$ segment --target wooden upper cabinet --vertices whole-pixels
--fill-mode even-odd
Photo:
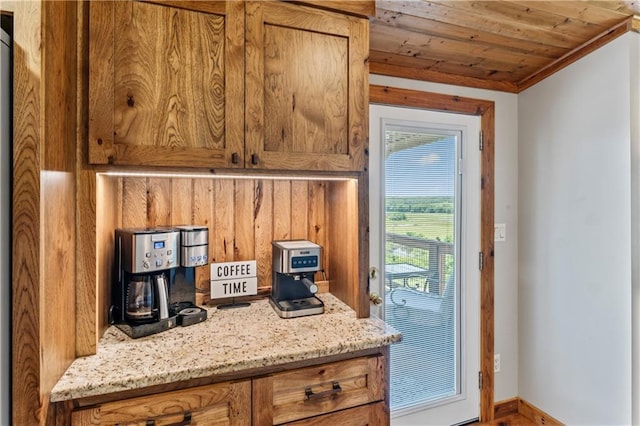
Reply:
[[[89,163],[119,165],[290,170],[365,171],[368,163],[368,67],[369,27],[367,19],[313,7],[276,1],[157,1],[91,1],[89,6]]]
[[[184,167],[243,167],[244,61],[244,4],[240,2],[173,2],[151,3],[132,1],[90,2],[89,34],[89,162],[95,164],[171,166]]]
[[[368,63],[369,34],[367,20],[314,8],[278,2],[246,2],[246,91],[246,138],[245,165],[250,168],[302,170],[362,171],[367,168],[368,130]]]

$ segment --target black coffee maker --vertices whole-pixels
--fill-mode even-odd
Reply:
[[[109,313],[109,320],[131,337],[135,338],[154,334],[176,326],[176,317],[169,307],[170,300],[169,292],[175,277],[176,270],[179,266],[179,244],[180,234],[178,230],[167,228],[129,228],[131,229],[115,229],[115,253],[112,290],[112,303]]]

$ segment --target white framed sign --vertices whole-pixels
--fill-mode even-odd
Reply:
[[[257,294],[257,263],[255,259],[248,261],[224,262],[210,264],[210,278],[211,298],[214,299],[244,296]]]

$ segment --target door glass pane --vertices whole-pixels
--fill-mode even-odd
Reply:
[[[459,305],[458,268],[460,189],[459,161],[461,135],[459,131],[447,131],[385,123],[384,128],[385,154],[385,214],[385,320],[403,334],[403,342],[391,346],[390,398],[392,411],[420,405],[438,404],[461,394]]]

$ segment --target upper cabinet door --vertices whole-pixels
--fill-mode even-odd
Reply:
[[[367,168],[368,132],[368,63],[369,34],[368,20],[313,8],[288,4],[284,2],[246,2],[246,143],[245,166],[251,168],[294,170],[362,171]]]
[[[244,103],[244,2],[168,2],[157,4],[132,1],[90,2],[89,51],[89,162],[95,164],[194,167],[242,167],[244,163]]]

